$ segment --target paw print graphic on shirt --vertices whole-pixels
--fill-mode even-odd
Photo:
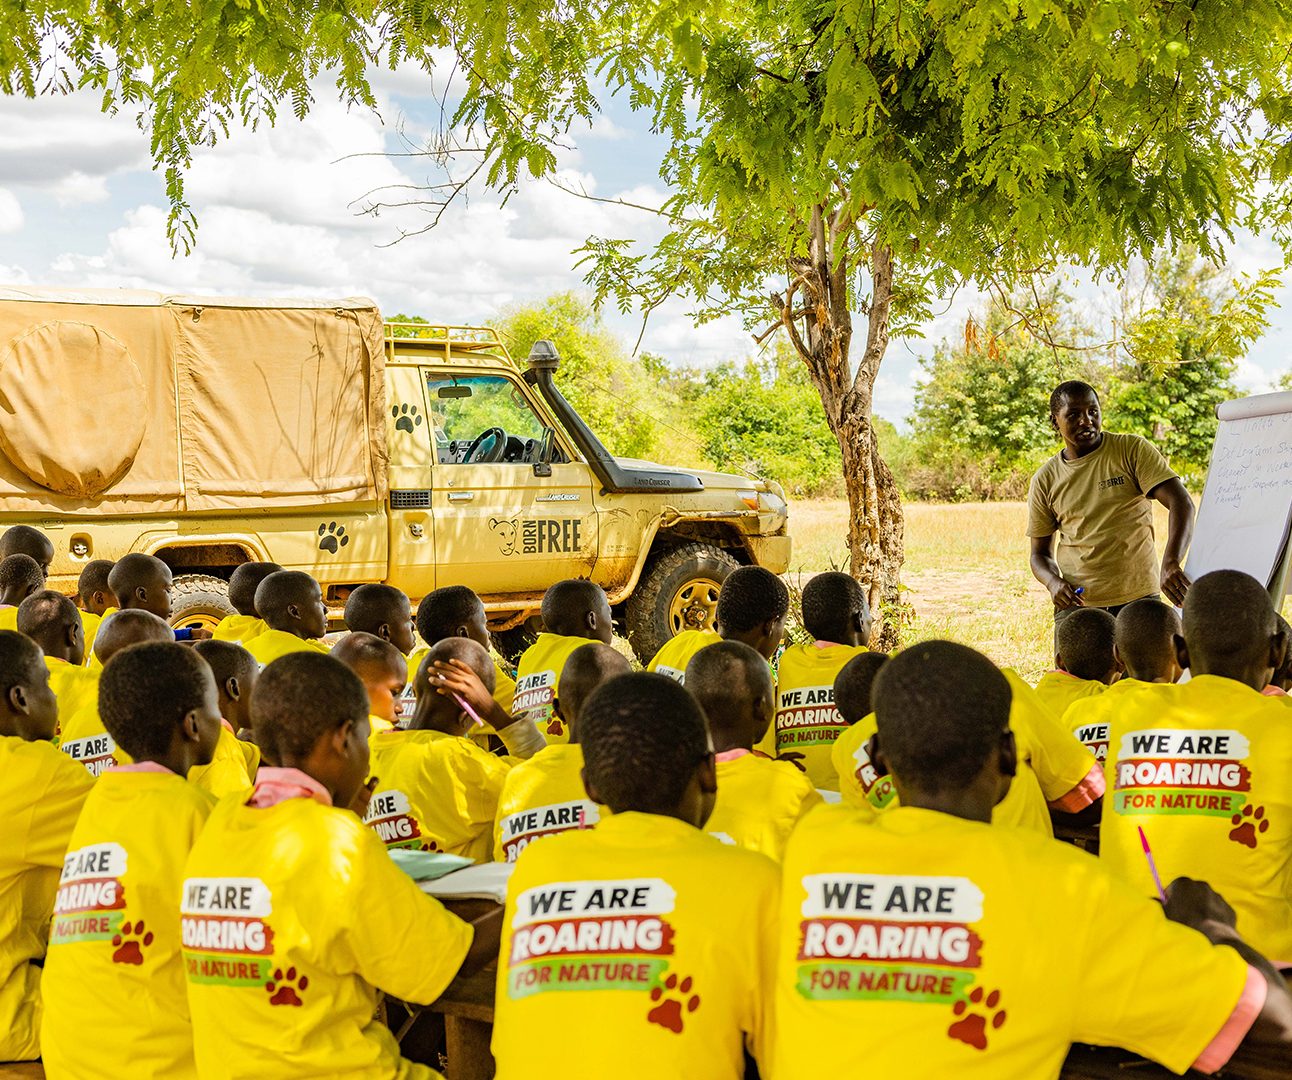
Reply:
[[[144,922],[141,920],[133,924],[123,923],[119,932],[112,937],[111,943],[114,948],[112,963],[142,965],[143,961],[142,949],[151,945],[155,939],[153,933],[146,930]]]
[[[403,404],[392,406],[391,413],[395,421],[396,430],[413,434],[416,427],[421,426],[423,419],[416,405]]]
[[[979,1050],[986,1050],[988,1043],[988,1029],[999,1029],[1007,1020],[1005,1009],[997,1009],[1001,996],[999,989],[985,994],[982,987],[976,987],[967,998],[957,1001],[952,1010],[957,1019],[949,1027],[947,1035]]]
[[[658,985],[651,990],[650,999],[656,1004],[647,1015],[648,1022],[656,1024],[678,1034],[682,1033],[684,1024],[684,1015],[695,1011],[700,1006],[700,998],[698,994],[691,994],[693,978],[688,976],[680,980],[676,974],[670,974],[662,986]]]
[[[564,733],[564,726],[562,720],[557,717],[552,717],[548,722],[546,731],[548,735],[559,736]]]
[[[269,1002],[271,1006],[285,1005],[298,1007],[302,1005],[302,1001],[297,991],[304,992],[309,984],[308,977],[302,973],[299,977],[295,967],[289,967],[285,973],[281,968],[275,970],[272,979],[265,984],[266,992],[270,995]]]
[[[340,549],[348,544],[350,539],[344,527],[334,522],[319,525],[318,530],[319,539],[318,544],[319,549],[335,555]]]
[[[1264,806],[1253,807],[1250,803],[1242,808],[1241,812],[1233,815],[1230,822],[1235,826],[1229,833],[1229,839],[1253,849],[1257,847],[1259,835],[1268,831],[1270,824],[1266,818]]]

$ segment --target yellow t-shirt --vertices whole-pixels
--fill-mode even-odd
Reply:
[[[746,1043],[765,1064],[778,877],[775,864],[761,855],[720,844],[694,827],[674,818],[631,812],[605,817],[595,829],[566,832],[522,851],[509,885],[496,992],[493,1046],[499,1080],[558,1076],[565,1080],[601,1080],[615,1072],[614,1062],[629,1062],[631,1071],[655,1076],[737,1080],[744,1076],[742,1048]],[[578,1039],[553,1038],[578,1016]]]
[[[1081,679],[1066,672],[1056,670],[1044,674],[1036,684],[1035,691],[1042,703],[1057,717],[1061,718],[1072,703],[1080,699],[1099,696],[1109,689],[1108,685],[1098,681]]]
[[[1158,565],[1154,543],[1152,504],[1146,496],[1154,487],[1177,476],[1159,450],[1140,435],[1104,432],[1100,448],[1076,461],[1065,460],[1062,452],[1047,460],[1033,476],[1029,489],[1028,537],[1058,536],[1055,558],[1065,580],[1084,588],[1084,602],[1090,606],[1111,607],[1160,592]]]
[[[1163,883],[1182,875],[1208,881],[1237,912],[1237,930],[1260,952],[1279,959],[1292,957],[1292,721],[1285,705],[1233,680],[1203,674],[1182,685],[1153,685],[1127,697],[1111,717],[1106,771],[1109,785],[1101,822],[1101,858],[1140,893],[1154,896],[1155,889],[1137,830],[1144,829]]]
[[[494,834],[493,858],[497,861],[514,862],[520,853],[534,840],[572,829],[589,828],[597,824],[605,809],[588,799],[581,774],[584,763],[582,747],[578,743],[550,745],[511,769],[504,782],[498,804]]]
[[[1002,669],[1013,691],[1009,723],[1017,746],[1018,768],[1006,798],[994,809],[993,823],[1021,827],[1053,836],[1049,812],[1051,806],[1073,813],[1089,805],[1102,791],[1102,777],[1094,757],[1037,699],[1035,691],[1011,670]],[[864,746],[877,729],[873,713],[851,727],[835,744],[835,762],[839,770],[842,803],[870,814],[895,808],[899,801],[890,777],[877,777]]]
[[[214,799],[169,771],[109,771],[94,785],[76,825],[63,866],[42,983],[45,1011],[41,1032],[42,1055],[49,1076],[146,1076],[156,1078],[197,1078],[181,951],[178,903],[185,860],[214,805]]]
[[[103,668],[86,668],[88,677],[85,685],[79,688],[77,696],[79,703],[68,717],[60,706],[60,726],[58,746],[61,751],[86,768],[92,776],[98,776],[114,765],[130,764],[132,758],[116,745],[115,741],[103,726],[98,709],[98,690]]]
[[[670,639],[660,648],[647,666],[648,671],[666,675],[682,684],[685,680],[685,671],[691,659],[705,647],[719,642],[723,639],[713,630],[686,630],[680,632]]]
[[[0,881],[0,1061],[33,1060],[39,1053],[41,959],[45,956],[59,876],[67,846],[83,804],[95,781],[49,743],[26,742],[15,737],[0,736]]]
[[[375,1018],[378,988],[406,1001],[426,1005],[438,998],[459,969],[472,941],[472,929],[426,895],[390,860],[378,838],[351,812],[297,796],[260,809],[232,797],[218,804],[187,860],[181,903],[183,947],[197,1063],[203,1080],[263,1080],[309,1076],[384,1080],[435,1077],[433,1070],[401,1060],[393,1034]]]
[[[224,640],[242,644],[268,631],[268,624],[258,617],[238,614],[224,616],[211,633],[214,640]]]
[[[78,608],[82,623],[84,646],[84,665],[89,666],[93,656],[93,645],[104,617]]]
[[[509,765],[467,738],[426,730],[392,730],[370,736],[370,774],[379,780],[364,820],[387,846],[449,853],[489,862],[498,803]]]
[[[0,630],[6,630],[17,631],[17,613],[18,609],[17,605],[5,605],[0,607]]]
[[[854,657],[869,650],[864,647],[814,643],[794,645],[784,650],[779,661],[776,686],[775,753],[797,752],[804,755],[801,763],[816,787],[830,791],[838,790],[838,777],[831,760],[831,751],[836,740],[848,726],[834,705],[833,683],[840,670]]]
[[[302,651],[314,651],[327,654],[331,649],[321,640],[301,638],[288,632],[269,628],[265,632],[241,643],[250,652],[262,668],[283,656]]]
[[[725,756],[717,762],[718,791],[713,812],[703,828],[722,842],[758,852],[778,861],[782,858],[790,833],[805,814],[823,802],[811,779],[791,764],[745,752],[733,757]]]
[[[511,715],[516,684],[507,669],[496,658],[492,658],[495,671],[495,686],[492,698],[506,714]],[[422,645],[416,648],[406,657],[408,668],[408,680],[403,697],[405,701],[412,702],[415,698],[413,688],[415,677],[422,661],[430,650],[430,646]],[[491,725],[485,724],[487,731],[493,732]],[[411,717],[411,708],[403,714]]]
[[[1062,714],[1062,726],[1072,731],[1076,738],[1092,752],[1101,766],[1105,764],[1107,757],[1110,717],[1121,705],[1126,695],[1153,684],[1123,677],[1108,687],[1105,692],[1078,698]]]
[[[69,719],[77,712],[87,708],[93,708],[97,715],[98,675],[82,666],[74,666],[64,660],[46,656],[45,662],[49,672],[49,681],[57,699],[60,727],[64,719]]]
[[[523,653],[518,664],[512,713],[532,720],[549,743],[564,743],[568,741],[568,725],[561,716],[556,705],[560,675],[571,653],[580,647],[590,643],[591,639],[558,635],[545,632]]]
[[[784,863],[775,996],[778,1035],[772,1072],[779,1079],[912,1075],[912,1054],[918,1055],[920,1076],[981,1080],[1056,1078],[1072,1042],[1116,1045],[1150,1056],[1179,1073],[1193,1063],[1227,1022],[1247,986],[1248,966],[1234,949],[1212,946],[1200,933],[1167,920],[1160,906],[1134,893],[1087,854],[1021,830],[990,826],[923,809],[900,808],[871,823],[846,807],[827,807],[805,819],[791,840]]]
[[[260,758],[259,748],[249,743],[241,742],[227,726],[222,726],[212,760],[207,766],[193,766],[186,777],[193,785],[211,795],[217,800],[236,793],[248,791],[253,785]]]

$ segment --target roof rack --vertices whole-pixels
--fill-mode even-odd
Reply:
[[[500,338],[494,328],[457,325],[386,321],[384,325],[386,345],[391,347],[397,342],[402,345],[422,345],[470,351],[503,348]]]

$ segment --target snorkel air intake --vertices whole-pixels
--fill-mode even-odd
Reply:
[[[535,341],[527,360],[528,368],[523,377],[528,383],[536,388],[588,461],[591,468],[607,492],[627,494],[670,491],[697,492],[705,489],[699,477],[671,470],[626,467],[611,454],[568,402],[554,383],[553,376],[561,361],[555,346],[548,340]]]

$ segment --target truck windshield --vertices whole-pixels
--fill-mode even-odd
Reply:
[[[544,425],[516,385],[505,377],[488,375],[456,377],[432,373],[427,375],[428,399],[431,411],[432,431],[440,463],[459,464],[469,462],[522,462],[535,460],[533,453],[543,439]],[[499,429],[504,434],[501,442],[496,433]]]

